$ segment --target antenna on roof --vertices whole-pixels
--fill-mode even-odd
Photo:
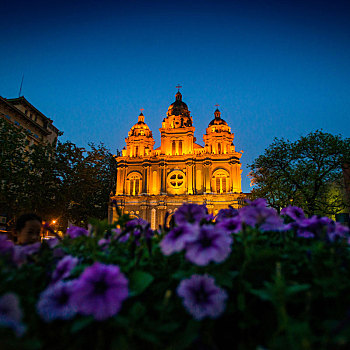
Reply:
[[[24,75],[23,73],[20,87],[19,94],[19,98],[21,95],[22,87],[23,85]]]

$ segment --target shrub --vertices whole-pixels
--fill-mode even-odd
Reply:
[[[300,208],[288,207],[279,216],[262,198],[237,211],[231,208],[220,211],[216,218],[208,214],[205,207],[187,203],[176,212],[171,226],[152,231],[149,224],[141,219],[131,219],[125,214],[113,225],[93,220],[88,231],[72,227],[64,239],[43,241],[41,245],[16,246],[0,235],[0,349],[236,349],[346,349],[350,347],[350,269],[349,230],[327,218],[314,216],[307,219]]]

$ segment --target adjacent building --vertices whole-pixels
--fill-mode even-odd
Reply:
[[[123,213],[127,213],[134,217],[140,217],[150,222],[153,229],[164,223],[165,214],[168,213],[168,221],[178,207],[186,202],[200,204],[206,204],[209,212],[215,215],[220,209],[230,206],[237,208],[242,205],[244,197],[241,188],[241,166],[240,162],[241,152],[236,152],[233,142],[234,136],[228,123],[222,118],[219,109],[215,110],[213,118],[209,123],[206,132],[203,136],[204,146],[198,144],[194,135],[193,119],[186,103],[182,101],[182,95],[179,90],[175,96],[175,100],[169,107],[160,129],[161,139],[161,146],[154,149],[155,142],[151,130],[145,122],[145,116],[141,112],[136,123],[131,129],[126,140],[126,146],[122,151],[122,155],[117,157],[117,181],[115,193],[111,196],[111,202],[116,203]],[[109,220],[113,221],[117,219],[117,212],[112,204],[109,211]]]
[[[0,118],[4,119],[27,132],[27,136],[30,144],[49,143],[55,146],[57,142],[59,131],[53,124],[52,120],[46,116],[36,108],[23,97],[8,99],[0,96]]]
[[[53,125],[53,121],[41,112],[24,98],[23,96],[18,98],[8,99],[0,96],[0,118],[1,118],[12,124],[16,127],[25,131],[28,142],[28,146],[35,144],[45,144],[49,143],[55,147],[60,131]],[[7,214],[0,212],[0,232],[8,232],[8,219]]]

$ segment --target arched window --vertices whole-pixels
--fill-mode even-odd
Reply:
[[[223,170],[219,170],[215,172],[213,177],[214,183],[215,192],[218,193],[225,193],[229,191],[229,175],[227,171]]]
[[[131,173],[133,174],[129,174],[127,180],[127,193],[130,195],[136,195],[140,194],[141,190],[142,181],[141,175],[137,173]]]

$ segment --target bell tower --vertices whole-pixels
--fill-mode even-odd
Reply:
[[[175,96],[175,102],[170,105],[168,109],[166,118],[163,119],[162,126],[159,130],[161,134],[161,154],[168,155],[179,156],[189,154],[193,154],[193,146],[196,139],[194,136],[194,131],[195,129],[192,125],[193,121],[189,111],[187,104],[182,101],[182,95],[180,91],[181,86],[177,85],[178,91]]]
[[[150,155],[153,150],[153,147],[155,142],[153,138],[152,133],[148,126],[144,121],[143,109],[141,109],[141,113],[138,117],[138,121],[131,129],[128,134],[128,137],[125,139],[126,143],[126,149],[123,149],[122,154],[123,156],[134,157],[141,157],[145,156]]]
[[[214,113],[214,118],[209,124],[206,130],[206,134],[202,136],[205,146],[206,153],[217,154],[228,154],[234,152],[235,148],[233,144],[234,135],[231,130],[226,121],[221,118],[221,113],[218,108],[218,104],[216,109]]]

